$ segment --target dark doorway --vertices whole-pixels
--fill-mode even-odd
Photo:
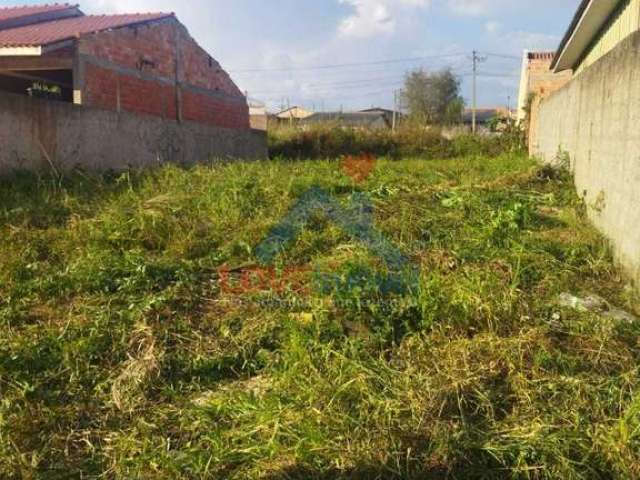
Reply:
[[[69,102],[73,102],[73,75],[71,70],[0,70],[0,90],[18,94],[28,95],[34,97]]]

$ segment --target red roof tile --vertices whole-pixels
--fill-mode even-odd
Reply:
[[[48,13],[57,11],[77,8],[77,5],[61,4],[46,4],[44,5],[5,7],[0,7],[0,21],[35,15],[43,13]]]
[[[145,14],[133,14],[86,16],[58,20],[15,28],[0,31],[0,47],[42,46],[74,38],[86,34],[172,17],[173,13],[149,13]]]

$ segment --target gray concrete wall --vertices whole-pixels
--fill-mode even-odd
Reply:
[[[65,171],[78,167],[93,170],[101,170],[146,167],[168,162],[188,165],[220,159],[254,159],[267,157],[267,148],[265,132],[219,128],[188,122],[178,123],[174,120],[112,112],[78,106],[67,103],[37,99],[24,96],[0,92],[0,174],[5,174],[17,169],[36,170],[51,170]]]
[[[611,240],[618,259],[640,286],[640,31],[625,40],[611,52],[577,76],[571,83],[542,101],[540,105],[538,129],[533,152],[548,162],[555,162],[559,150],[569,153],[578,193],[585,199],[590,217],[597,227]]]

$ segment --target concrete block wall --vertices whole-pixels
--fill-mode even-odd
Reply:
[[[617,259],[636,282],[640,282],[640,128],[640,32],[636,32],[622,42],[613,50],[576,76],[569,84],[540,102],[535,144],[531,146],[533,152],[548,162],[554,162],[559,151],[568,153],[575,176],[577,193],[584,198],[591,221],[611,240]]]
[[[141,25],[116,29],[81,37],[77,45],[78,63],[75,73],[75,89],[80,92],[80,103],[84,105],[111,110],[145,114],[196,122],[227,128],[250,129],[249,114],[246,99],[220,65],[189,36],[187,29],[174,18],[170,18]]]
[[[0,175],[10,173],[15,170],[48,171],[53,169],[60,172],[79,167],[89,170],[119,170],[131,167],[138,168],[153,166],[168,162],[186,165],[226,159],[258,159],[267,157],[266,133],[247,129],[233,129],[211,126],[188,121],[178,122],[172,119],[164,119],[154,115],[143,115],[112,111],[0,92]]]

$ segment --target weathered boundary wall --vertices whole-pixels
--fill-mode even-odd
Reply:
[[[560,150],[569,154],[578,193],[585,198],[591,220],[611,240],[618,259],[640,286],[640,31],[629,37],[612,51],[581,73],[570,83],[541,102],[533,152],[548,162],[554,162]]]
[[[113,112],[79,106],[68,103],[38,99],[7,93],[0,93],[0,175],[16,170],[51,170],[64,171],[79,167],[92,170],[102,170],[146,167],[168,162],[189,165],[214,159],[254,159],[267,157],[266,133],[248,129],[229,129],[150,116]]]

